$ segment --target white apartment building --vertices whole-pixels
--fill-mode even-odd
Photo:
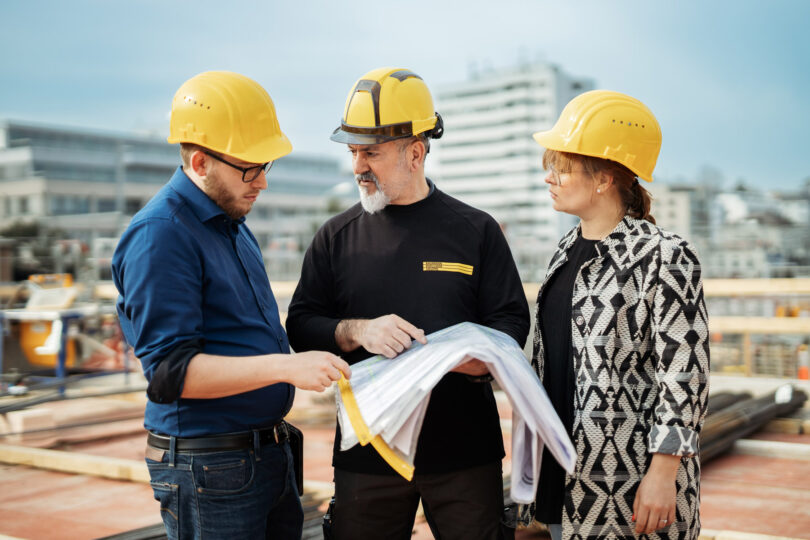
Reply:
[[[445,136],[436,143],[437,168],[435,178],[440,188],[463,201],[488,212],[503,226],[523,280],[538,280],[542,278],[561,234],[569,228],[570,222],[560,218],[551,205],[541,164],[542,149],[532,138],[532,133],[551,128],[566,104],[576,95],[594,88],[593,80],[569,76],[554,64],[534,63],[511,68],[472,73],[467,81],[440,87],[437,93],[437,109],[444,119]]]
[[[61,229],[70,237],[81,241],[95,252],[97,246],[108,255],[115,242],[132,217],[169,179],[181,162],[178,145],[170,145],[162,138],[109,133],[79,128],[69,128],[14,121],[0,121],[0,229],[19,222],[37,222],[49,228]],[[302,156],[294,153],[277,161],[268,175],[269,188],[260,195],[248,217],[248,223],[263,251],[272,279],[297,279],[303,253],[318,227],[330,216],[356,202],[356,192],[337,189],[338,184],[351,181],[351,174],[341,170],[337,159],[319,156]]]
[[[642,181],[642,186],[647,189],[653,199],[651,207],[651,213],[655,219],[657,225],[692,242],[691,217],[692,213],[690,205],[690,193],[686,191],[675,189],[665,183],[658,181],[647,183]]]

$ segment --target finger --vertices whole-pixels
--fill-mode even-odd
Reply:
[[[340,379],[340,371],[335,367],[331,365],[330,364],[327,368],[326,372],[331,384],[331,381],[336,381]]]
[[[387,345],[383,345],[383,355],[390,359],[394,358],[397,354],[395,350],[391,347]]]
[[[424,331],[418,328],[404,319],[398,317],[398,327],[403,331],[413,338],[423,344],[427,343]]]
[[[406,349],[410,347],[412,343],[412,340],[410,336],[399,328],[398,328],[392,333],[392,337]]]
[[[388,346],[394,350],[397,354],[401,353],[405,348],[405,347],[401,342],[396,339],[392,337],[387,340],[387,342]]]
[[[339,357],[335,357],[335,360],[333,360],[333,364],[336,368],[340,370],[347,380],[351,378],[351,369],[348,363]]]
[[[646,531],[647,523],[649,517],[649,513],[647,509],[643,506],[639,505],[640,507],[636,513],[636,529],[635,529],[637,533],[643,533]]]
[[[649,512],[648,518],[646,526],[644,532],[647,533],[651,533],[657,530],[660,525],[659,520],[661,519],[658,514],[654,512]]]

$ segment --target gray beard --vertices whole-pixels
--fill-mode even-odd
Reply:
[[[363,208],[367,213],[372,214],[380,211],[390,203],[390,199],[383,191],[376,177],[371,173],[366,173],[362,175],[357,175],[356,179],[370,180],[374,182],[376,189],[375,193],[370,196],[366,187],[358,184],[358,188],[360,195],[360,201]]]

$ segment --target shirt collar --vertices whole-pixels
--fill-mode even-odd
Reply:
[[[201,222],[206,222],[217,217],[224,217],[237,224],[242,224],[245,220],[244,216],[236,220],[230,220],[223,210],[188,177],[180,165],[170,180],[170,187],[177,192],[182,198],[186,200],[192,210]]]

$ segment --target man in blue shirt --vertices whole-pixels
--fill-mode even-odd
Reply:
[[[291,152],[291,145],[280,129],[271,98],[261,86],[249,78],[230,72],[205,72],[190,79],[176,93],[172,107],[169,143],[181,143],[182,165],[158,194],[134,216],[113,257],[113,278],[120,294],[117,305],[123,333],[140,359],[149,382],[145,424],[149,432],[146,458],[154,490],[169,537],[300,538],[303,518],[284,418],[293,403],[294,387],[322,391],[343,374],[350,376],[348,364],[331,353],[315,351],[291,355],[257,242],[243,221],[261,191],[267,187],[266,175],[274,160]]]

